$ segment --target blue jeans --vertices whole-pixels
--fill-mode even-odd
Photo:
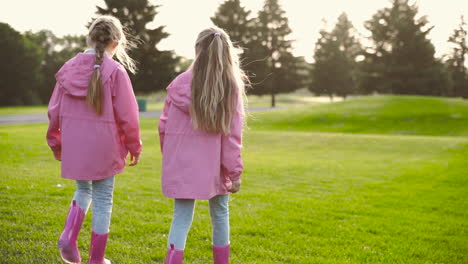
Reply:
[[[114,176],[106,179],[95,181],[85,181],[77,180],[77,189],[73,198],[82,209],[87,212],[92,201],[93,209],[92,207],[93,212],[92,227],[93,232],[100,234],[108,233],[109,229],[113,202]]]
[[[195,200],[191,199],[175,199],[174,211],[174,215],[169,235],[168,244],[168,249],[173,243],[176,249],[183,249],[185,248],[187,236],[192,223],[195,204]],[[212,226],[213,245],[222,246],[230,244],[229,237],[229,212],[228,205],[229,195],[220,195],[214,197],[209,200],[209,204]]]

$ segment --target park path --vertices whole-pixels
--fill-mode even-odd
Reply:
[[[47,112],[42,114],[26,114],[4,115],[0,115],[0,125],[24,124],[33,124],[48,123]],[[159,118],[161,111],[160,110],[156,111],[140,112],[140,119],[155,118]],[[257,107],[253,108],[249,108],[249,112],[260,112],[283,109],[282,107],[270,108],[272,107]]]

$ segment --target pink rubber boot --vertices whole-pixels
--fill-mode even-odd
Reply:
[[[91,246],[90,247],[89,264],[112,264],[109,260],[104,258],[108,236],[108,233],[102,234],[98,234],[94,232],[92,232]]]
[[[62,232],[58,242],[58,247],[62,258],[65,262],[70,263],[77,264],[81,263],[81,258],[80,253],[77,247],[77,239],[83,222],[85,217],[84,211],[77,205],[74,199],[72,205],[69,210],[67,218],[65,224],[63,232]]]
[[[182,264],[183,262],[183,258],[184,250],[176,249],[174,248],[174,244],[171,244],[169,249],[168,249],[164,263],[165,264]]]
[[[213,245],[213,252],[214,264],[229,264],[230,246],[231,245],[219,246]]]

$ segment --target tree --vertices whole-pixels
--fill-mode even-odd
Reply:
[[[465,21],[463,16],[461,16],[459,26],[454,31],[452,35],[450,36],[449,41],[453,46],[451,52],[447,61],[448,66],[453,82],[453,95],[460,96],[464,98],[468,98],[468,76],[466,64],[466,60],[468,55],[468,27]]]
[[[4,62],[0,66],[0,92],[0,105],[4,106],[9,105],[16,105],[37,104],[41,102],[37,98],[37,89],[39,77],[39,71],[43,55],[41,48],[27,38],[23,37],[21,34],[5,23],[0,23],[0,59]]]
[[[104,0],[106,7],[97,6],[97,14],[106,15],[111,15],[117,17],[130,34],[138,40],[139,44],[137,48],[132,50],[129,55],[138,62],[138,71],[135,75],[131,75],[135,91],[138,93],[148,93],[157,90],[164,89],[176,75],[175,69],[179,58],[175,55],[173,51],[162,51],[157,48],[158,43],[163,39],[170,35],[164,31],[164,25],[153,29],[148,29],[148,23],[152,23],[157,13],[157,8],[160,6],[150,4],[148,0]]]
[[[86,46],[85,36],[74,36],[68,35],[61,38],[57,37],[50,30],[41,30],[40,32],[34,33],[30,31],[25,33],[25,37],[39,46],[42,50],[43,55],[40,71],[40,77],[37,89],[37,95],[42,103],[47,103],[52,93],[56,81],[55,78],[55,74],[65,62],[74,56],[79,52],[82,52]]]
[[[225,0],[218,8],[215,14],[211,19],[214,24],[220,28],[224,29],[229,35],[234,44],[238,44],[242,47],[246,47],[249,42],[251,42],[252,34],[253,23],[253,19],[249,18],[251,12],[241,5],[240,0]]]
[[[257,63],[263,59],[259,56],[263,56],[257,52],[256,46],[259,46],[258,41],[258,36],[256,35],[255,18],[251,18],[251,11],[242,6],[240,0],[225,0],[218,8],[213,17],[211,17],[212,22],[217,26],[225,30],[229,35],[235,46],[241,49],[241,65],[243,69],[249,77],[253,78],[258,70]],[[249,88],[247,92],[251,91]]]
[[[434,57],[435,49],[427,36],[433,28],[428,26],[428,19],[424,16],[418,18],[418,8],[416,4],[409,4],[409,0],[392,0],[392,6],[378,11],[370,20],[365,23],[365,27],[371,32],[371,39],[372,45],[367,49],[362,67],[362,80],[361,85],[364,92],[371,92],[407,94],[437,95],[442,89],[437,86],[445,84],[437,82],[443,79],[436,60]]]
[[[256,54],[251,67],[255,67],[253,81],[254,88],[251,93],[260,95],[267,94],[271,94],[271,104],[273,108],[276,104],[275,95],[280,92],[287,92],[294,91],[302,85],[303,81],[298,73],[301,63],[297,58],[292,55],[292,51],[291,40],[286,39],[291,32],[285,12],[278,3],[278,0],[265,0],[263,9],[259,11],[258,17],[255,21],[255,33],[252,37],[253,41],[251,46],[252,54]]]
[[[316,94],[327,94],[332,100],[334,94],[345,98],[350,94],[355,93],[357,89],[357,58],[361,52],[361,46],[357,38],[356,32],[352,24],[345,13],[339,16],[337,23],[332,31],[328,32],[323,29],[320,33],[320,37],[316,44],[314,56],[315,63],[311,75],[312,82],[308,89]]]

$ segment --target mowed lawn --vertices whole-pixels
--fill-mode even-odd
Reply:
[[[302,89],[290,94],[280,94],[276,96],[276,105],[281,108],[285,108],[293,106],[309,104],[313,104],[326,103],[330,101],[328,97],[317,97],[306,90]],[[0,117],[3,115],[28,114],[45,114],[47,111],[47,105],[39,105],[37,106],[20,106],[0,107]],[[150,95],[138,97],[140,99],[145,99],[147,102],[147,111],[159,111],[163,109],[166,93],[163,91],[159,91]],[[262,96],[248,95],[249,107],[254,108],[269,108],[271,104],[271,99],[269,95]]]
[[[245,169],[241,192],[230,197],[231,223],[232,263],[448,263],[468,263],[468,133],[468,103],[462,100],[415,97],[392,97],[359,98],[334,104],[301,106],[293,109],[253,114],[245,134]],[[44,139],[46,125],[0,126],[0,263],[61,263],[56,246],[74,189],[74,182],[59,178],[59,162],[54,161]],[[172,200],[165,198],[160,191],[160,154],[155,120],[142,120],[144,153],[140,164],[117,176],[113,216],[107,257],[115,263],[162,263],[172,214]],[[184,263],[211,263],[211,231],[207,201],[197,203],[195,218],[188,240]],[[89,214],[78,242],[84,258],[87,262],[92,219]]]
[[[299,107],[286,111],[282,111],[275,114],[255,114],[252,124],[258,129],[294,131],[311,131],[357,133],[380,134],[409,135],[468,136],[468,100],[445,98],[409,96],[370,96],[354,98],[346,101],[329,104],[323,104],[307,107]]]

